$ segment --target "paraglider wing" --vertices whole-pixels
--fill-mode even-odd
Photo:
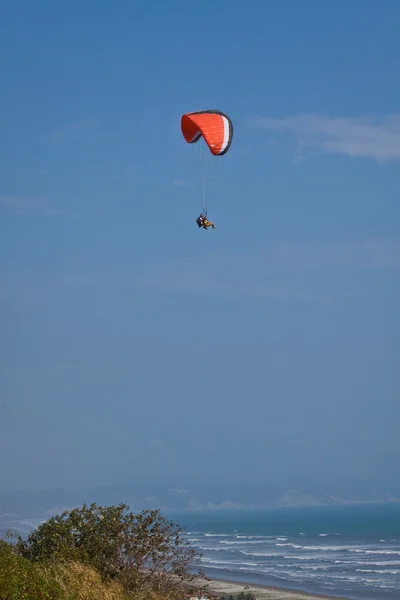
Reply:
[[[187,143],[196,143],[202,137],[213,155],[219,156],[223,155],[229,150],[233,135],[233,127],[231,119],[224,113],[218,110],[208,110],[184,114],[181,118],[181,128],[183,136]]]

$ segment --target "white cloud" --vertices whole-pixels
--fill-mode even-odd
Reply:
[[[274,246],[269,255],[271,262],[277,267],[284,269],[289,269],[297,272],[321,268],[326,269],[336,267],[355,269],[400,268],[400,241],[374,239],[359,242],[335,244],[331,243],[310,245],[292,244],[286,243]]]
[[[61,215],[65,213],[65,211],[61,209],[50,208],[45,210],[44,210],[43,214],[47,216],[57,216]]]
[[[96,121],[92,119],[88,119],[80,122],[68,123],[58,129],[51,132],[50,137],[53,140],[60,140],[65,138],[69,138],[71,140],[80,142],[86,139],[82,136],[82,132],[86,132],[92,128],[96,125]]]
[[[123,181],[128,181],[133,179],[137,177],[138,173],[138,169],[134,164],[123,169],[121,174],[118,178]]]
[[[0,205],[10,210],[19,214],[25,214],[32,213],[41,214],[45,216],[58,216],[64,214],[65,211],[51,206],[49,202],[44,198],[32,198],[21,196],[14,196],[2,195],[0,198]]]
[[[299,244],[285,242],[258,247],[256,251],[229,257],[214,255],[206,271],[199,277],[198,273],[202,271],[202,259],[191,258],[189,266],[186,257],[146,266],[146,271],[141,277],[138,273],[138,280],[144,285],[168,291],[179,291],[193,293],[211,293],[220,295],[260,297],[282,300],[293,299],[324,301],[326,296],[299,283],[308,275],[308,280],[315,283],[320,280],[321,272],[324,277],[341,272],[363,270],[395,269],[400,267],[400,241],[375,239],[347,243],[333,243]]]
[[[276,503],[283,506],[290,507],[314,506],[319,504],[312,494],[298,492],[296,491],[289,491]]]
[[[159,438],[153,438],[155,439],[148,440],[147,445],[149,447],[158,447],[163,445],[163,440]]]
[[[203,509],[203,505],[197,501],[195,500],[191,500],[188,504],[188,508],[191,510],[201,510]]]
[[[136,293],[138,288],[173,293],[185,293],[210,297],[242,297],[271,299],[275,301],[295,301],[319,303],[332,302],[335,298],[358,294],[385,293],[385,290],[372,284],[378,273],[389,272],[400,269],[400,239],[374,239],[361,240],[297,243],[283,240],[279,243],[257,243],[253,246],[249,245],[245,253],[214,253],[211,260],[207,257],[207,268],[204,269],[205,258],[203,254],[170,258],[166,257],[141,263],[130,260],[117,263],[113,261],[90,272],[64,274],[53,282],[57,286],[77,288],[88,285],[97,285],[104,280],[104,271],[107,275],[107,288],[120,287],[120,280],[134,282],[131,293]],[[160,441],[151,440],[150,444],[155,447]],[[366,281],[372,282],[367,286]]]
[[[304,163],[306,159],[303,153],[299,151],[296,151],[292,160],[293,164],[298,165]]]
[[[345,155],[353,158],[360,157],[382,162],[400,160],[400,114],[392,115],[380,118],[355,118],[333,117],[311,114],[306,114],[286,117],[282,119],[258,117],[253,121],[256,126],[275,133],[286,132],[293,134],[302,150],[300,154],[304,157],[304,148],[308,146],[318,148],[325,152]]]
[[[247,506],[233,501],[224,501],[220,503],[215,503],[210,501],[205,503],[198,502],[198,501],[194,499],[189,501],[187,506],[189,510],[194,510],[199,511],[204,510],[208,511],[229,510],[237,510],[241,509],[252,508],[251,506]]]
[[[223,501],[223,502],[216,504],[212,502],[208,502],[205,506],[205,510],[235,510],[242,509],[245,507],[244,506],[238,503],[230,501]]]
[[[189,184],[189,182],[183,179],[177,178],[176,177],[173,181],[173,185],[176,187],[187,187]]]

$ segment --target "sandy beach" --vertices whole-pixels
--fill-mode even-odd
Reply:
[[[207,588],[206,594],[221,595],[237,594],[241,592],[253,594],[257,600],[338,600],[338,597],[314,594],[288,590],[283,588],[277,588],[266,586],[242,583],[231,582],[224,580],[219,580],[213,579],[206,582]],[[342,600],[346,600],[344,597]]]

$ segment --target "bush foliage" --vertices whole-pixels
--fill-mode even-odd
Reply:
[[[84,506],[55,516],[43,523],[24,540],[18,535],[15,547],[15,560],[26,561],[22,563],[34,569],[36,565],[46,565],[47,573],[52,573],[51,581],[58,581],[58,588],[64,589],[67,584],[61,585],[72,566],[68,566],[66,571],[59,565],[74,564],[74,578],[87,576],[90,571],[78,571],[77,563],[82,570],[84,564],[98,573],[102,583],[118,585],[119,595],[122,589],[127,593],[134,593],[136,598],[141,594],[158,594],[171,598],[182,597],[183,590],[188,591],[186,586],[203,574],[199,570],[193,572],[201,556],[184,540],[183,530],[174,523],[164,518],[158,510],[145,510],[136,514],[129,512],[129,507],[125,504],[105,507],[94,504]],[[63,571],[64,579],[55,576],[57,566],[59,576]]]
[[[57,600],[64,599],[64,595],[56,582],[48,580],[40,566],[33,563],[21,556],[17,555],[11,545],[0,539],[0,600]]]

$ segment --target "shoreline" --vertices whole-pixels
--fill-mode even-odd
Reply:
[[[350,600],[343,596],[334,596],[320,593],[306,592],[282,587],[270,586],[259,584],[254,584],[243,581],[243,582],[230,581],[225,579],[220,579],[210,578],[201,585],[205,587],[205,593],[212,595],[235,595],[241,593],[251,593],[255,596],[256,600]]]

